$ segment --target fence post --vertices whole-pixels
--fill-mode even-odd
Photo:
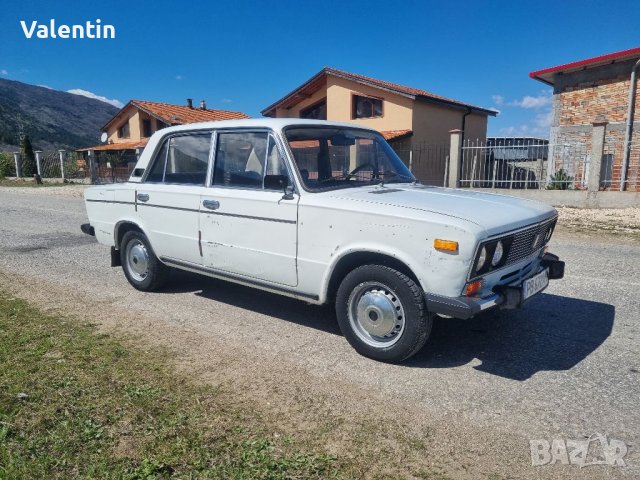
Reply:
[[[38,176],[42,177],[41,159],[42,151],[35,151],[35,157],[36,161],[37,171]]]
[[[21,178],[22,176],[21,153],[19,152],[13,152],[16,170],[16,178]]]
[[[97,184],[96,164],[95,151],[93,150],[88,150],[89,164],[89,165],[91,184]]]
[[[450,130],[450,156],[448,178],[447,186],[451,188],[457,188],[459,185],[460,176],[462,139],[462,130],[458,129]]]
[[[588,192],[598,192],[600,187],[600,181],[601,169],[604,147],[604,143],[607,120],[599,120],[592,123],[592,138],[589,171],[589,176],[587,186]]]
[[[64,163],[66,151],[62,149],[60,150],[59,151],[60,160],[61,172],[61,176],[63,183],[65,180]]]

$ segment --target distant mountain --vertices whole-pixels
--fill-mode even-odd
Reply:
[[[24,134],[28,134],[35,149],[49,150],[62,148],[71,149],[98,144],[102,127],[119,109],[104,102],[82,96],[5,79],[0,79],[0,150],[14,150],[19,142],[20,125]]]

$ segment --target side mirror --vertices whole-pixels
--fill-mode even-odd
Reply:
[[[286,181],[282,182],[283,191],[283,195],[282,199],[285,200],[292,200],[294,199],[294,195],[295,189],[293,185],[289,185],[288,182],[288,177],[285,177]]]

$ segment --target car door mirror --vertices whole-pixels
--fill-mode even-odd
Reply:
[[[295,190],[293,186],[289,184],[289,177],[286,175],[265,175],[264,180],[264,188],[270,190],[279,190],[283,191],[283,199],[290,200],[294,198],[293,194]]]

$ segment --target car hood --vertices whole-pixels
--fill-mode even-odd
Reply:
[[[541,202],[498,194],[492,194],[466,190],[424,186],[420,185],[389,184],[383,187],[363,187],[330,192],[331,197],[344,201],[362,202],[374,206],[383,205],[434,213],[459,218],[473,223],[486,230],[488,236],[494,235],[543,221],[558,214],[554,208]]]

